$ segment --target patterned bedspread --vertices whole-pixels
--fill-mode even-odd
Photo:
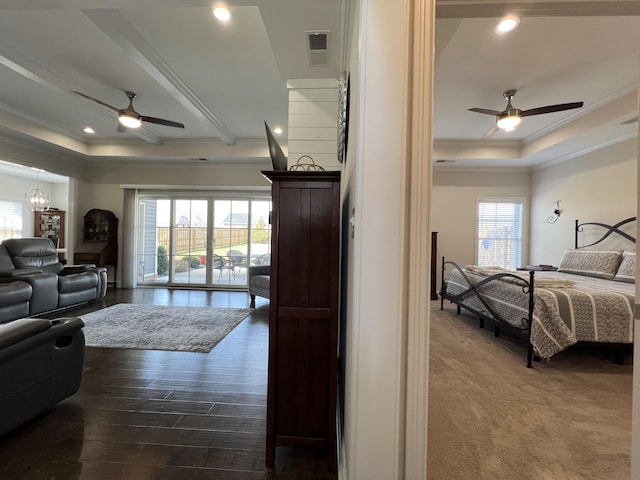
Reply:
[[[555,354],[580,341],[610,343],[633,343],[633,318],[635,285],[627,283],[558,272],[534,272],[534,311],[531,338],[535,353],[542,358],[549,358]],[[528,293],[524,292],[522,287],[507,279],[491,281],[477,289],[499,316],[513,326],[522,329],[526,328],[526,321],[528,314]],[[464,292],[469,286],[457,269],[449,267],[445,276],[446,293],[453,295]],[[459,301],[488,316],[493,317],[475,295],[469,295]],[[471,282],[475,284],[498,271],[474,269],[464,271]],[[509,272],[529,280],[529,271]]]

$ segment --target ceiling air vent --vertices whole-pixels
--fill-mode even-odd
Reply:
[[[330,31],[305,31],[306,41],[306,46],[308,57],[309,66],[313,67],[324,66],[328,66],[329,35]]]

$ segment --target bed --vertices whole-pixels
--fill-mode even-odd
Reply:
[[[442,286],[440,291],[441,309],[444,309],[444,301],[448,300],[456,305],[458,313],[464,309],[479,317],[481,328],[488,319],[493,325],[497,337],[503,328],[524,338],[528,344],[526,365],[531,368],[533,358],[547,359],[577,343],[589,343],[630,350],[633,342],[635,279],[635,238],[626,231],[637,218],[633,217],[621,221],[612,226],[597,222],[575,223],[575,236],[574,249],[565,251],[556,271],[511,271],[496,267],[461,266],[442,257]],[[597,248],[613,237],[621,238],[628,245],[622,249],[601,250]],[[580,245],[580,237],[586,229],[599,229],[602,233],[593,241]]]

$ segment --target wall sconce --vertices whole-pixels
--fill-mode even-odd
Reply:
[[[559,200],[555,202],[556,206],[556,207],[553,212],[553,215],[547,218],[547,222],[551,224],[555,223],[558,219],[560,217],[561,213],[559,206]]]

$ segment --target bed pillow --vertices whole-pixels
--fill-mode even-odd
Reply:
[[[568,250],[564,252],[558,268],[558,272],[563,272],[587,276],[609,279],[613,279],[616,273],[621,260],[622,254],[620,251],[604,251],[582,250]]]
[[[622,282],[635,283],[636,267],[636,256],[635,251],[624,251],[622,255],[622,259],[613,280]]]

